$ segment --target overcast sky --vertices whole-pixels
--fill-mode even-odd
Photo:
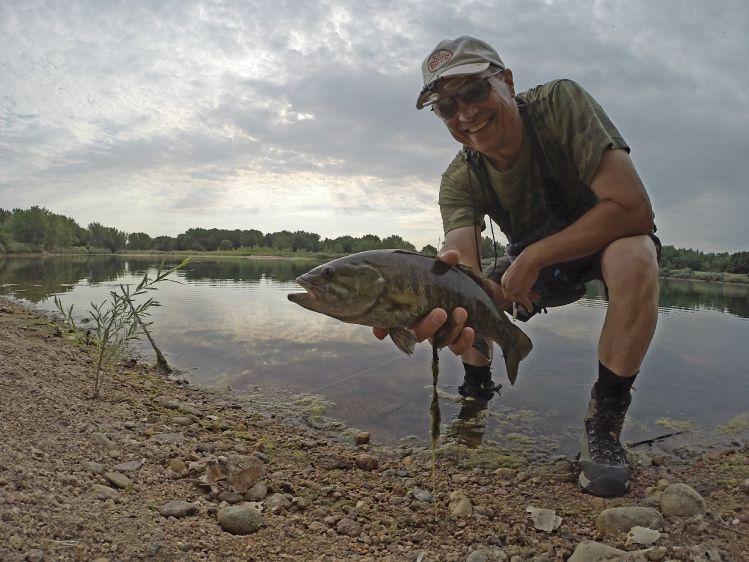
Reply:
[[[421,84],[420,63],[439,40],[468,33],[492,43],[513,72],[519,91],[556,78],[574,78],[598,99],[632,147],[632,156],[653,201],[659,233],[666,244],[712,251],[749,251],[749,72],[749,2],[655,1],[454,0],[294,1],[1,0],[0,19],[0,208],[39,206],[76,219],[83,227],[94,221],[129,232],[176,235],[190,227],[256,228],[266,232],[301,229],[329,236],[397,233],[418,246],[436,244],[442,232],[437,203],[439,179],[458,147],[432,112],[414,110]]]

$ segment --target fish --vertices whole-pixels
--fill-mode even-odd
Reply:
[[[400,350],[410,355],[415,351],[416,338],[410,326],[435,308],[444,308],[448,313],[448,321],[435,336],[433,343],[436,347],[451,327],[450,313],[457,307],[465,308],[469,315],[464,326],[474,328],[474,347],[491,359],[491,340],[501,348],[508,377],[512,385],[516,380],[520,361],[528,355],[532,348],[532,341],[521,329],[511,322],[505,312],[496,306],[483,286],[484,278],[465,265],[451,266],[431,256],[400,249],[388,250],[383,249],[360,252],[342,257],[316,267],[295,280],[306,292],[288,294],[287,299],[311,311],[324,314],[344,322],[387,329],[390,337]]]

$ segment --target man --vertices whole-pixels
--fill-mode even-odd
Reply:
[[[653,336],[657,318],[659,241],[654,235],[653,213],[647,193],[628,154],[629,147],[596,101],[575,82],[556,80],[516,96],[512,71],[506,67],[494,49],[484,42],[467,36],[441,41],[422,63],[424,87],[418,98],[417,108],[430,107],[463,148],[442,177],[439,200],[446,240],[439,259],[451,264],[462,262],[478,271],[480,264],[479,240],[486,213],[496,221],[509,240],[507,269],[490,273],[487,288],[497,305],[506,309],[516,304],[525,320],[544,307],[565,304],[582,297],[585,282],[601,278],[608,292],[608,308],[598,344],[598,379],[593,388],[580,442],[580,484],[587,492],[608,498],[626,493],[630,471],[618,436],[630,401],[630,389]],[[492,389],[489,360],[472,348],[473,330],[463,326],[467,312],[460,308],[450,312],[455,326],[447,340],[452,351],[463,358],[466,374],[463,391]],[[412,327],[420,340],[434,335],[447,318],[447,311],[436,309]]]

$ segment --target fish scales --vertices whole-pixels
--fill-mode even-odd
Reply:
[[[409,326],[436,307],[443,308],[449,312],[458,307],[464,307],[469,314],[465,325],[474,328],[478,348],[488,353],[487,338],[497,343],[503,352],[510,382],[514,383],[519,363],[533,348],[530,340],[493,302],[482,286],[481,278],[463,266],[451,267],[432,257],[401,250],[372,250],[343,257],[319,266],[296,279],[308,292],[288,295],[289,300],[311,310],[351,323],[387,329],[396,345],[406,353],[412,353],[416,342]],[[443,331],[449,330],[449,323]]]

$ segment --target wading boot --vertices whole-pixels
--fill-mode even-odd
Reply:
[[[579,483],[586,492],[603,497],[616,497],[624,495],[627,491],[630,472],[625,453],[619,437],[627,409],[632,401],[629,390],[611,396],[599,397],[594,385],[584,423],[585,427],[580,439],[580,470]]]

